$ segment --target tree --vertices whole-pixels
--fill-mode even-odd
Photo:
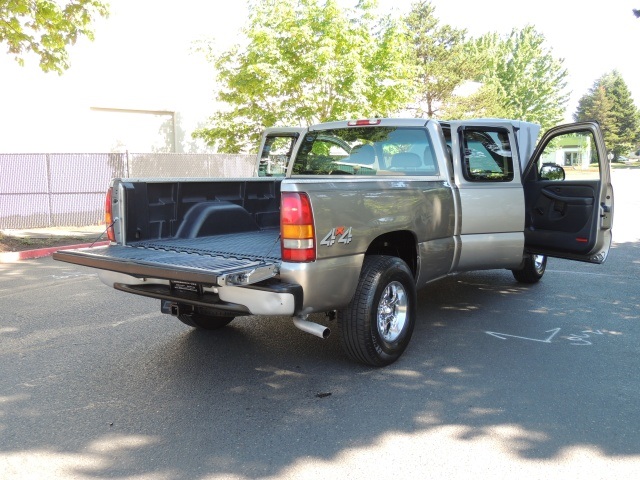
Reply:
[[[568,95],[565,91],[567,72],[562,66],[563,60],[554,58],[550,50],[544,46],[545,39],[543,35],[537,32],[533,26],[526,26],[522,30],[514,29],[505,40],[494,33],[484,35],[475,41],[476,59],[483,67],[478,81],[495,88],[502,108],[508,117],[539,123],[544,128],[552,127],[562,120]]]
[[[613,103],[611,99],[607,94],[604,85],[594,85],[590,96],[584,95],[580,100],[574,118],[575,121],[594,121],[598,122],[601,128],[606,145],[617,145],[619,138],[614,128],[614,118],[612,113]]]
[[[466,46],[466,31],[454,28],[448,25],[440,25],[438,20],[435,16],[435,9],[428,0],[422,0],[412,5],[412,9],[404,20],[413,58],[415,69],[413,78],[415,83],[414,89],[416,93],[415,104],[416,116],[421,117],[425,115],[430,118],[437,116],[439,110],[444,102],[448,101],[452,97],[454,90],[466,81],[479,75],[478,64],[472,59]]]
[[[509,118],[510,114],[503,103],[499,90],[493,84],[483,84],[477,91],[469,95],[453,95],[445,101],[442,110],[442,117],[452,119],[483,118]]]
[[[545,128],[555,125],[562,119],[568,96],[565,92],[567,72],[562,66],[563,61],[554,58],[544,44],[545,38],[530,25],[520,30],[515,29],[504,39],[494,32],[475,39],[466,40],[466,31],[455,29],[447,25],[441,26],[434,15],[434,7],[426,0],[414,4],[405,20],[416,65],[417,116],[424,114],[430,117],[437,116],[443,118],[500,117],[515,118],[539,123]],[[477,81],[481,85],[476,92],[470,95],[457,95],[455,90],[469,80]]]
[[[633,101],[631,94],[624,80],[618,71],[614,70],[596,80],[591,88],[579,101],[574,117],[574,121],[597,121],[601,126],[607,149],[613,153],[616,159],[621,155],[633,150],[640,140],[640,121],[639,112]]]
[[[612,114],[616,132],[618,136],[618,141],[612,150],[616,159],[621,155],[629,153],[635,146],[640,139],[640,121],[639,112],[634,102],[630,91],[626,83],[618,71],[614,69],[607,77],[605,81],[605,90],[612,100]]]
[[[209,118],[210,125],[193,133],[228,154],[255,149],[261,130],[269,126],[303,125],[344,118],[389,115],[408,103],[409,93],[407,51],[398,32],[399,27],[388,18],[380,19],[373,14],[375,1],[360,0],[354,8],[341,9],[335,0],[255,0],[250,7],[249,27],[245,31],[248,41],[246,48],[237,46],[220,55],[210,54],[218,73],[218,98],[226,107]]]
[[[40,68],[46,72],[53,71],[60,74],[69,67],[67,47],[74,44],[81,35],[93,40],[93,32],[90,27],[95,18],[108,16],[107,6],[98,0],[71,0],[63,5],[54,0],[5,0],[0,3],[0,43],[7,44],[7,51],[20,65],[24,65],[24,57],[31,52],[39,57]]]

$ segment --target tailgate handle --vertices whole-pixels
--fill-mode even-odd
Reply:
[[[240,271],[221,275],[216,278],[216,283],[220,286],[240,286],[249,285],[271,278],[277,274],[278,270],[277,266],[273,264],[269,264],[249,270]]]

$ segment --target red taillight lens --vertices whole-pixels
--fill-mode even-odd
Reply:
[[[292,262],[310,262],[315,261],[316,257],[315,246],[315,236],[313,220],[313,215],[309,198],[306,193],[288,192],[283,192],[281,199],[281,244],[282,260]]]
[[[105,221],[107,229],[107,235],[108,239],[112,242],[116,242],[115,236],[115,232],[113,226],[112,201],[112,193],[113,189],[111,186],[107,191],[105,202]]]

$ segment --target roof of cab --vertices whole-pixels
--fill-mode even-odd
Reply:
[[[312,125],[309,129],[310,131],[317,130],[347,128],[352,128],[358,126],[385,126],[408,127],[424,127],[431,119],[407,118],[377,118],[370,120],[376,122],[375,124],[365,125],[350,125],[350,122],[354,122],[357,120],[345,120],[323,123]]]
[[[485,118],[461,120],[438,120],[414,118],[378,118],[370,120],[372,124],[354,125],[355,120],[346,120],[322,123],[309,127],[309,131],[320,130],[360,127],[373,127],[377,126],[398,127],[422,127],[426,126],[428,122],[432,121],[453,126],[455,128],[460,125],[495,126],[497,127],[502,126],[511,125],[517,138],[519,159],[521,165],[523,169],[526,165],[534,150],[540,130],[540,125],[534,123],[518,120],[498,118]]]

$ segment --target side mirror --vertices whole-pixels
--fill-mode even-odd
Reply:
[[[539,175],[540,179],[555,181],[561,181],[565,179],[565,170],[560,166],[554,163],[544,163],[540,169]]]

